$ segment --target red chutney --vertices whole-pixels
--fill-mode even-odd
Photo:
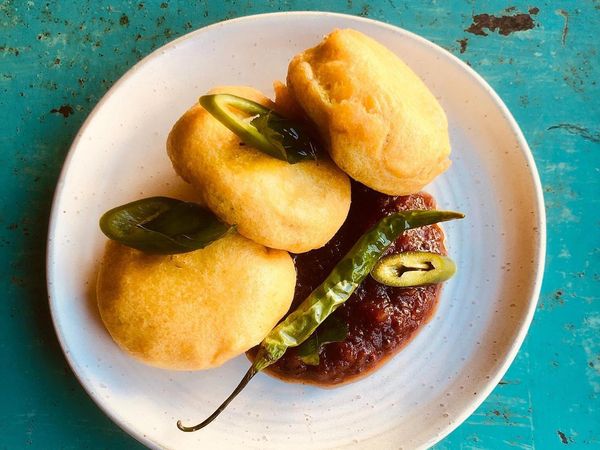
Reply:
[[[380,284],[369,276],[346,302],[334,312],[334,316],[348,325],[348,335],[344,341],[323,345],[320,354],[320,364],[316,366],[307,365],[297,358],[295,348],[290,348],[282,358],[267,370],[272,374],[287,381],[310,383],[321,385],[337,385],[365,375],[401,349],[430,317],[435,307],[441,289],[440,285],[410,288],[395,288]],[[411,209],[435,209],[435,201],[430,195],[423,193],[397,197],[381,194],[357,183],[352,184],[352,203],[347,220],[331,241],[322,248],[295,256],[295,262],[298,274],[293,309],[309,295],[326,277],[341,258],[364,233],[383,217],[395,211]],[[430,251],[446,255],[443,232],[436,224],[404,232],[385,254],[409,251]]]

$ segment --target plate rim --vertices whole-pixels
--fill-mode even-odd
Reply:
[[[537,263],[528,308],[517,334],[496,373],[484,382],[484,388],[452,422],[440,429],[422,447],[427,448],[439,442],[466,421],[472,414],[488,397],[508,370],[518,353],[530,328],[538,304],[545,267],[547,234],[545,205],[540,177],[533,155],[522,131],[506,104],[486,80],[471,67],[443,47],[415,33],[395,25],[377,20],[343,13],[324,11],[298,10],[253,14],[216,22],[189,32],[157,48],[126,70],[101,98],[91,111],[77,132],[64,160],[53,196],[49,221],[46,249],[46,284],[53,327],[66,360],[73,373],[84,390],[105,415],[109,417],[113,423],[139,442],[150,447],[159,448],[160,444],[118,418],[111,409],[104,405],[100,396],[89,386],[84,383],[84,378],[72,356],[58,322],[56,308],[57,294],[54,287],[55,273],[54,264],[56,228],[60,214],[57,207],[63,194],[67,175],[78,146],[84,133],[107,101],[130,78],[136,73],[138,68],[160,56],[180,43],[217,28],[231,25],[239,22],[256,20],[262,18],[292,16],[337,17],[379,26],[410,37],[436,52],[440,52],[452,62],[468,73],[482,87],[499,108],[502,115],[512,130],[527,163],[527,168],[535,189],[535,203],[539,241],[534,257]]]

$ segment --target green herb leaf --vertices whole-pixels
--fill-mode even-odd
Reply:
[[[346,323],[332,316],[331,316],[305,341],[297,349],[297,355],[306,365],[319,365],[320,361],[320,351],[324,345],[331,343],[344,341],[348,334],[348,327]]]
[[[203,248],[226,234],[234,228],[223,223],[210,211],[196,204],[166,197],[151,197],[126,204],[112,209],[105,213],[100,220],[100,228],[106,236],[127,246],[150,253],[165,254],[174,254],[188,252]]]
[[[269,155],[292,164],[307,160],[317,160],[318,146],[315,139],[304,125],[298,122],[285,118],[274,111],[260,104],[244,98],[229,94],[215,94],[202,96],[199,100],[200,104],[212,115],[241,139],[247,145]],[[231,107],[254,117],[249,121],[243,119],[231,111]]]

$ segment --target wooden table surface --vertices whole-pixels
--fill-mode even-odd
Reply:
[[[498,449],[600,448],[600,231],[599,174],[600,160],[600,2],[596,0],[564,1],[410,1],[406,0],[234,1],[128,1],[94,2],[2,0],[0,4],[0,127],[1,183],[0,238],[3,300],[0,305],[1,386],[0,448],[73,448],[112,449],[141,447],[107,418],[88,397],[66,364],[52,327],[45,284],[45,243],[52,195],[62,165],[73,137],[94,105],[129,67],[163,44],[190,31],[221,20],[251,14],[287,10],[325,10],[354,14],[388,22],[424,36],[461,58],[483,76],[501,96],[515,116],[531,146],[543,184],[548,218],[548,259],[542,292],[531,330],[512,367],[488,399],[465,423],[435,447],[439,449]]]

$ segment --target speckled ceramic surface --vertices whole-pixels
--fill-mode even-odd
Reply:
[[[435,443],[465,419],[495,386],[515,355],[531,321],[540,286],[545,244],[545,221],[539,179],[528,148],[512,116],[486,83],[459,60],[423,39],[392,26],[350,16],[318,13],[284,13],[242,18],[201,29],[167,45],[139,63],[113,87],[88,118],[73,144],[60,181],[53,208],[48,247],[48,275],[52,314],[61,344],[77,376],[98,405],[126,430],[148,446],[174,448],[329,448],[336,447],[385,448],[419,448]],[[450,255],[456,260],[460,272],[446,285],[435,317],[400,354],[367,379],[333,390],[286,384],[263,375],[257,376],[221,417],[204,431],[186,435],[175,428],[175,419],[198,420],[210,413],[238,382],[249,364],[243,356],[218,369],[193,373],[171,372],[147,367],[122,354],[100,323],[94,297],[95,277],[104,241],[96,223],[101,213],[113,206],[149,195],[167,195],[193,199],[193,193],[175,176],[165,151],[165,138],[174,121],[210,87],[225,84],[249,84],[270,93],[272,80],[284,79],[288,61],[293,54],[318,42],[324,34],[337,27],[352,27],[372,36],[402,57],[423,79],[440,100],[449,118],[454,163],[451,169],[428,187],[441,208],[465,211],[468,219],[445,225]]]

